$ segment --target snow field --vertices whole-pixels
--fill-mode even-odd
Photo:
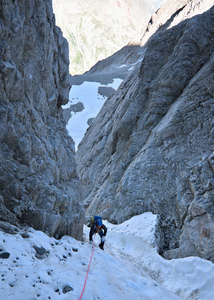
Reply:
[[[169,260],[166,260],[157,253],[155,245],[155,227],[157,223],[156,215],[149,212],[133,217],[133,218],[119,225],[115,225],[107,223],[104,224],[111,230],[108,233],[108,241],[114,245],[116,249],[125,255],[145,271],[160,284],[168,290],[184,299],[192,300],[193,299],[202,300],[214,299],[214,264],[209,261],[204,260],[198,257],[192,257]]]
[[[64,109],[69,107],[71,104],[75,104],[79,102],[83,103],[84,107],[83,111],[75,113],[73,111],[66,127],[70,135],[73,139],[75,143],[75,147],[77,148],[84,135],[86,131],[89,126],[87,123],[88,119],[95,118],[107,98],[108,97],[101,96],[98,92],[98,88],[103,86],[111,87],[117,89],[120,84],[123,80],[116,78],[112,84],[104,85],[99,84],[101,83],[95,82],[89,82],[85,81],[84,83],[79,86],[77,85],[73,85],[70,91],[69,96],[70,101],[67,105],[63,106]]]
[[[150,213],[144,213],[118,225],[114,225],[104,221],[108,229],[104,251],[99,249],[100,238],[97,234],[94,239],[95,249],[91,264],[85,289],[82,300],[119,300],[128,300],[132,299],[139,300],[176,300],[180,299],[191,300],[205,300],[214,299],[214,265],[210,262],[196,257],[192,257],[167,261],[158,254],[156,250],[154,233],[158,221],[157,216]],[[10,255],[8,259],[0,259],[0,291],[1,299],[14,300],[44,300],[53,299],[72,300],[79,299],[83,288],[93,247],[88,241],[89,228],[84,225],[84,242],[78,241],[70,237],[66,236],[59,240],[49,237],[44,233],[27,227],[25,231],[25,239],[22,232],[12,235],[0,231],[0,243]],[[33,246],[41,247],[47,251],[40,259],[36,257],[36,251]]]

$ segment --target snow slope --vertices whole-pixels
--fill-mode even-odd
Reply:
[[[95,249],[92,259],[85,290],[82,299],[89,300],[96,299],[105,300],[131,299],[156,300],[160,299],[167,300],[185,299],[192,300],[206,300],[214,298],[213,284],[214,280],[214,266],[211,262],[195,257],[168,261],[157,255],[154,236],[157,217],[151,213],[145,213],[129,220],[119,225],[113,225],[104,220],[108,230],[105,246],[105,251],[100,250],[98,246],[100,240],[99,236],[95,236]],[[89,228],[84,226],[84,243],[67,236],[59,240],[48,237],[45,233],[28,228],[23,232],[12,235],[0,232],[0,246],[11,254],[7,259],[0,258],[0,291],[1,299],[13,300],[60,299],[79,299],[83,288],[87,270],[91,255],[93,246],[88,243]],[[33,246],[36,246],[44,251],[39,256]],[[156,279],[152,279],[149,274]]]
[[[69,103],[62,107],[65,109],[78,102],[82,102],[85,108],[80,112],[72,112],[71,117],[68,122],[66,127],[70,135],[73,139],[75,143],[76,149],[82,139],[88,127],[87,121],[91,118],[95,118],[107,98],[108,97],[102,96],[98,93],[98,87],[110,87],[116,90],[122,81],[123,80],[118,78],[114,79],[112,84],[103,85],[97,82],[90,82],[86,81],[79,85],[73,85],[70,91],[69,96]]]
[[[146,213],[134,217],[130,220],[126,221],[120,225],[113,225],[109,223],[106,224],[109,229],[108,234],[108,240],[120,253],[125,255],[134,263],[140,267],[155,280],[164,287],[184,299],[193,300],[193,299],[202,300],[214,299],[214,264],[209,261],[204,260],[197,257],[191,257],[180,259],[166,260],[157,253],[157,248],[155,245],[154,230],[156,222],[156,216],[151,213]]]

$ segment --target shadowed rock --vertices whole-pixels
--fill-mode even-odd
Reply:
[[[165,235],[164,254],[166,258],[184,257],[194,255],[214,261],[214,250],[213,169],[213,103],[214,93],[213,89],[214,45],[214,7],[204,13],[185,20],[189,11],[193,14],[197,11],[200,2],[203,11],[203,3],[199,1],[186,1],[181,7],[177,7],[174,13],[155,33],[144,46],[142,61],[120,86],[116,93],[106,101],[99,113],[87,131],[77,150],[78,171],[82,180],[84,191],[84,203],[88,217],[94,214],[100,214],[105,218],[114,223],[119,223],[135,215],[148,211],[159,214],[163,222],[162,226]]]
[[[65,129],[66,124],[62,116],[61,104],[67,104],[70,87],[68,65],[69,67],[68,42],[63,38],[61,30],[55,26],[55,19],[52,8],[52,1],[35,0],[31,1],[16,1],[9,0],[1,2],[0,27],[0,163],[0,219],[3,231],[6,227],[5,222],[18,227],[22,224],[28,225],[45,232],[52,236],[60,237],[66,233],[81,240],[84,215],[82,206],[81,187],[76,171],[75,152],[74,142]],[[11,230],[8,225],[7,230]]]

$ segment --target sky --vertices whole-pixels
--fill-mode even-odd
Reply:
[[[80,85],[73,85],[70,91],[69,96],[70,101],[67,105],[63,106],[64,109],[69,107],[69,106],[77,103],[82,102],[85,108],[80,112],[72,113],[71,117],[68,122],[66,127],[70,136],[74,139],[76,150],[78,145],[82,139],[88,127],[89,127],[87,123],[88,119],[96,117],[96,116],[107,98],[103,96],[98,93],[98,87],[111,87],[116,90],[122,81],[122,79],[114,79],[113,84],[103,85],[97,82],[89,82],[85,81]]]
[[[49,237],[43,232],[28,228],[14,235],[0,231],[0,248],[11,254],[7,259],[0,258],[0,291],[1,299],[14,300],[43,300],[54,299],[69,300],[80,299],[83,289],[89,263],[91,258],[90,267],[82,300],[130,300],[131,296],[135,300],[141,299],[146,300],[207,300],[214,299],[214,263],[196,257],[192,257],[180,259],[166,260],[157,253],[158,248],[155,241],[155,229],[158,223],[158,216],[148,212],[132,218],[119,225],[114,225],[104,220],[103,222],[108,228],[104,250],[99,249],[100,238],[97,234],[94,239],[94,250],[88,239],[89,228],[84,225],[84,241],[78,241],[71,237],[65,236],[59,240]],[[35,245],[39,249],[45,249],[44,254],[36,257]]]

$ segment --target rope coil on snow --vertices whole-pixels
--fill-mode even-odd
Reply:
[[[83,289],[81,294],[79,300],[81,300],[85,289],[88,275],[90,267],[90,266],[94,252],[95,249],[94,242],[93,240],[93,249],[89,263],[86,276]]]

